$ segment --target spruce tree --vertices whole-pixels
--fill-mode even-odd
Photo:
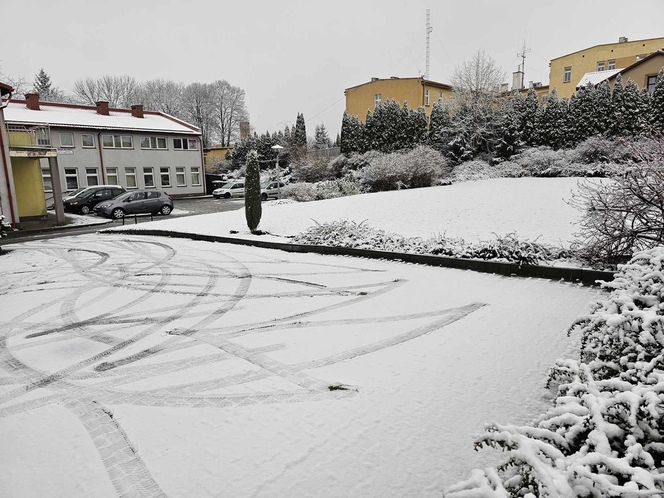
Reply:
[[[623,100],[623,120],[622,127],[626,135],[633,136],[639,135],[646,129],[648,108],[648,103],[647,94],[639,88],[634,81],[630,79],[624,87]]]
[[[292,134],[293,152],[296,157],[302,157],[306,156],[307,140],[306,129],[305,122],[303,114],[299,113],[297,115],[294,131]]]
[[[440,140],[442,136],[441,131],[444,130],[449,130],[451,124],[451,120],[448,108],[447,107],[442,100],[438,100],[433,105],[429,121],[428,134],[428,141],[429,145],[438,150],[441,150],[441,145]]]
[[[252,233],[255,233],[260,221],[262,213],[261,199],[260,170],[257,151],[252,149],[246,156],[245,193],[245,214],[248,227]]]
[[[52,86],[50,77],[42,67],[35,77],[33,90],[37,93],[44,99],[48,98],[52,92]]]
[[[664,69],[662,69],[658,75],[655,88],[649,100],[649,123],[652,131],[656,133],[664,133]]]
[[[504,104],[497,118],[495,138],[492,148],[495,155],[500,158],[507,159],[521,150],[523,143],[522,143],[519,119],[520,115],[517,109],[522,102],[515,100]]]
[[[363,148],[362,125],[355,116],[350,116],[344,112],[342,122],[341,133],[338,140],[338,145],[340,148],[341,153],[348,155],[354,152],[362,152]]]
[[[318,149],[327,149],[330,145],[330,141],[328,133],[324,124],[316,125],[315,134],[315,138],[314,147]]]
[[[410,147],[411,147],[427,143],[427,116],[424,107],[420,106],[417,111],[413,112],[410,119],[412,124],[411,127],[412,131]]]
[[[611,96],[610,122],[607,132],[608,135],[612,136],[625,135],[625,118],[626,114],[625,109],[625,93],[621,75],[619,73],[616,78]]]
[[[539,107],[540,107],[535,90],[530,88],[526,97],[521,103],[520,101],[516,110],[518,114],[519,130],[521,137],[525,145],[535,145],[537,132],[536,129],[536,117]]]
[[[593,105],[594,133],[604,135],[608,133],[611,127],[612,103],[610,85],[609,87],[608,81],[604,80],[595,87],[593,93]]]

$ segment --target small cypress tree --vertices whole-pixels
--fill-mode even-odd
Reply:
[[[260,221],[262,213],[261,198],[260,175],[260,167],[256,150],[251,150],[246,157],[245,194],[245,214],[248,227],[252,233],[255,233]]]

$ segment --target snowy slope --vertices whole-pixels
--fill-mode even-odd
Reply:
[[[491,454],[473,452],[472,441],[485,422],[524,423],[544,410],[544,374],[556,358],[572,353],[565,331],[599,291],[568,284],[535,279],[507,278],[465,271],[353,258],[302,254],[182,240],[119,235],[90,235],[14,245],[3,259],[4,280],[0,284],[3,340],[0,344],[0,494],[4,496],[106,496],[166,493],[170,497],[207,496],[333,496],[366,497],[440,496],[443,487],[467,476],[470,469],[497,462]],[[328,390],[342,383],[348,390]]]
[[[445,186],[366,194],[314,202],[273,205],[269,202],[264,203],[260,228],[278,236],[288,236],[301,232],[314,223],[337,220],[343,218],[358,221],[366,220],[372,226],[407,236],[428,237],[443,233],[472,240],[493,238],[494,233],[503,234],[516,231],[520,237],[550,243],[569,243],[573,238],[579,213],[566,203],[579,178],[503,178],[461,183]],[[159,229],[229,236],[229,230],[241,230],[241,237],[248,237],[243,209],[229,212],[166,220],[136,226],[131,229]]]

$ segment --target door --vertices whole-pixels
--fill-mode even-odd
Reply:
[[[145,200],[145,192],[134,192],[128,199],[125,203],[124,209],[127,214],[135,214],[143,212],[143,207]]]
[[[160,192],[152,191],[147,192],[146,200],[144,202],[145,212],[155,213],[159,211],[162,205],[161,196]]]

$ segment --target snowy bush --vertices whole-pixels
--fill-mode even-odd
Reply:
[[[616,175],[611,181],[581,183],[573,197],[572,202],[583,214],[576,242],[580,255],[590,262],[618,263],[629,259],[633,252],[664,244],[664,159],[659,156],[656,160],[630,164],[622,175]]]
[[[630,159],[631,155],[629,151],[632,141],[620,138],[611,139],[599,136],[595,136],[587,139],[576,146],[571,152],[571,157],[574,162],[586,164],[605,163],[623,163]]]
[[[428,146],[419,146],[407,152],[395,152],[366,158],[368,163],[359,171],[358,176],[369,191],[382,191],[430,186],[435,184],[438,179],[449,174],[450,169],[447,161],[443,155]]]
[[[328,168],[328,160],[323,158],[319,159],[311,159],[303,158],[292,163],[292,174],[296,181],[303,182],[315,182],[329,179],[334,176]]]
[[[316,200],[320,200],[359,194],[362,193],[360,184],[351,177],[346,177],[334,180],[329,180],[313,183],[308,183],[302,182],[289,184],[283,190],[284,197],[293,199],[299,202],[306,202]]]
[[[613,497],[664,496],[664,245],[638,254],[616,274],[615,281],[602,285],[611,291],[608,297],[597,303],[589,315],[578,320],[569,331],[580,331],[582,335],[580,360],[559,360],[550,372],[549,385],[557,384],[557,395],[552,407],[531,425],[521,426],[490,424],[476,444],[476,448],[487,446],[502,449],[507,453],[504,463],[496,468],[473,471],[470,478],[449,488],[445,496],[452,498],[468,497],[549,496]]]
[[[492,166],[485,161],[477,160],[470,160],[472,161],[467,161],[455,166],[451,174],[452,180],[456,182],[480,180],[498,177],[498,171]]]
[[[497,260],[533,265],[542,262],[568,257],[569,253],[562,249],[550,247],[534,242],[519,240],[515,234],[497,235],[495,240],[473,243],[467,242],[462,239],[443,236],[426,239],[415,237],[407,237],[373,228],[364,222],[358,223],[347,220],[334,221],[336,222],[319,223],[293,238],[294,243],[356,248],[417,254],[429,254],[468,259]]]

